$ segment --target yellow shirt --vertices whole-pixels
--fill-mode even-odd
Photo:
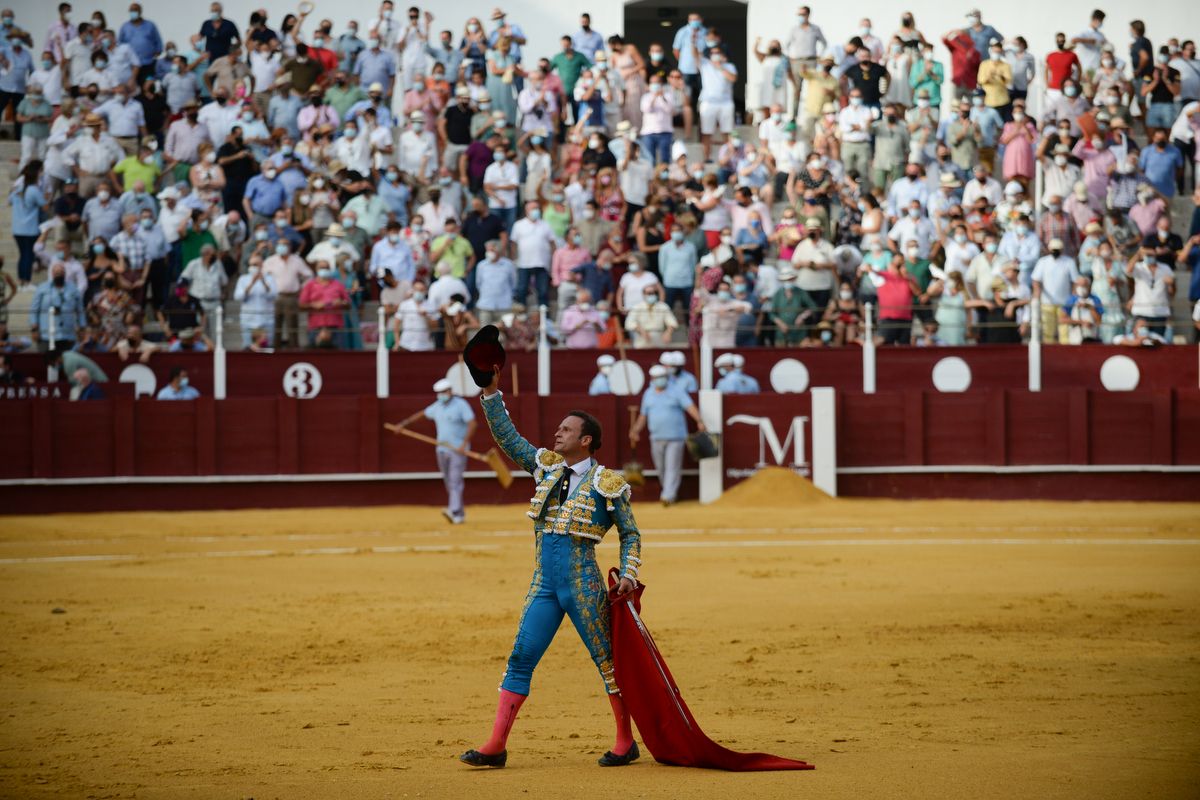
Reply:
[[[985,93],[985,105],[994,108],[1004,106],[1010,102],[1009,87],[1012,83],[1013,79],[1011,67],[1007,62],[1000,60],[985,59],[980,65],[977,77],[978,83]]]
[[[820,117],[824,105],[829,102],[835,103],[838,89],[838,80],[829,74],[820,70],[806,70],[803,76],[807,84],[807,93],[805,103],[805,114],[811,118]]]

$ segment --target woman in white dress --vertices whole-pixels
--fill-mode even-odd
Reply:
[[[761,66],[758,93],[749,95],[758,100],[760,114],[759,121],[770,117],[770,107],[777,104],[787,108],[788,80],[789,62],[783,57],[781,43],[774,39],[770,41],[766,53],[761,50],[762,37],[756,37],[753,53]]]

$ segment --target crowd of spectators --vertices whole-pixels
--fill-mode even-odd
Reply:
[[[1195,43],[1163,32],[1156,47],[1139,19],[1111,32],[1100,9],[1075,35],[1060,34],[1035,56],[1022,36],[1001,34],[972,9],[961,28],[928,38],[908,12],[889,36],[865,18],[851,36],[827,34],[804,6],[779,38],[753,43],[760,78],[745,87],[745,119],[734,100],[747,65],[732,63],[727,41],[697,13],[645,49],[595,30],[588,15],[558,42],[532,42],[502,8],[438,31],[433,13],[384,1],[371,20],[316,21],[289,13],[274,27],[261,9],[242,28],[215,2],[187,40],[165,41],[137,1],[118,22],[97,12],[80,19],[66,2],[38,46],[10,9],[0,13],[0,113],[12,111],[11,133],[21,144],[20,173],[9,196],[20,261],[5,293],[33,292],[30,346],[146,358],[156,349],[211,349],[219,310],[234,300],[242,348],[363,348],[380,340],[395,350],[460,349],[479,325],[497,324],[513,349],[533,349],[544,324],[555,342],[568,348],[655,347],[697,342],[705,331],[716,348],[861,344],[870,322],[881,344],[1016,343],[1029,336],[1035,308],[1045,342],[1167,342],[1193,325],[1170,314],[1181,271],[1190,303],[1200,302],[1200,194],[1195,188],[1200,79]],[[1191,219],[1171,203],[1191,178]],[[382,330],[363,307],[377,301],[386,313]]]

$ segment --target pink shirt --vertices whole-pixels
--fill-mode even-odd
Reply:
[[[748,229],[750,225],[749,216],[751,212],[757,212],[763,227],[763,232],[770,237],[774,231],[770,209],[760,201],[753,201],[749,206],[743,207],[735,202],[729,206],[731,217],[731,229],[735,236],[739,230]]]
[[[1156,197],[1147,203],[1135,203],[1129,211],[1130,218],[1134,221],[1143,237],[1151,235],[1156,229],[1158,219],[1165,212],[1165,202],[1160,198]]]
[[[673,129],[673,105],[668,94],[656,95],[647,91],[641,98],[640,106],[643,117],[643,122],[640,133],[644,135],[663,133],[671,133]]]
[[[570,246],[557,249],[552,256],[551,269],[552,286],[557,287],[565,280],[571,277],[572,270],[576,267],[591,261],[591,255],[585,248],[581,247]]]
[[[581,310],[578,305],[572,305],[563,311],[560,327],[562,332],[566,334],[566,344],[568,348],[581,349],[596,348],[598,344],[598,335],[605,327],[597,311],[590,308],[586,311]]]
[[[337,306],[349,303],[349,296],[344,286],[336,279],[325,282],[314,278],[304,285],[299,298],[300,305],[311,305],[322,306],[328,303]],[[307,326],[310,331],[322,328],[341,328],[343,321],[343,313],[341,309],[334,311],[309,311]]]
[[[879,318],[894,320],[912,320],[912,303],[913,295],[909,281],[906,277],[893,273],[889,270],[881,274],[885,282],[876,288],[879,307]]]

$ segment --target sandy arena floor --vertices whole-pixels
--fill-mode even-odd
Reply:
[[[530,533],[523,506],[470,508],[468,525],[449,530],[434,507],[0,518],[1,663],[0,794],[5,797],[268,798],[822,798],[1195,798],[1200,786],[1200,505],[827,501],[775,508],[634,505],[645,539],[646,618],[698,719],[713,738],[738,749],[761,749],[812,761],[816,771],[743,775],[665,767],[646,757],[625,771],[601,771],[594,760],[611,745],[611,719],[596,673],[572,628],[565,625],[535,676],[534,690],[513,731],[507,770],[471,771],[455,757],[485,739],[531,565]],[[615,561],[615,543],[601,546],[602,566]]]

